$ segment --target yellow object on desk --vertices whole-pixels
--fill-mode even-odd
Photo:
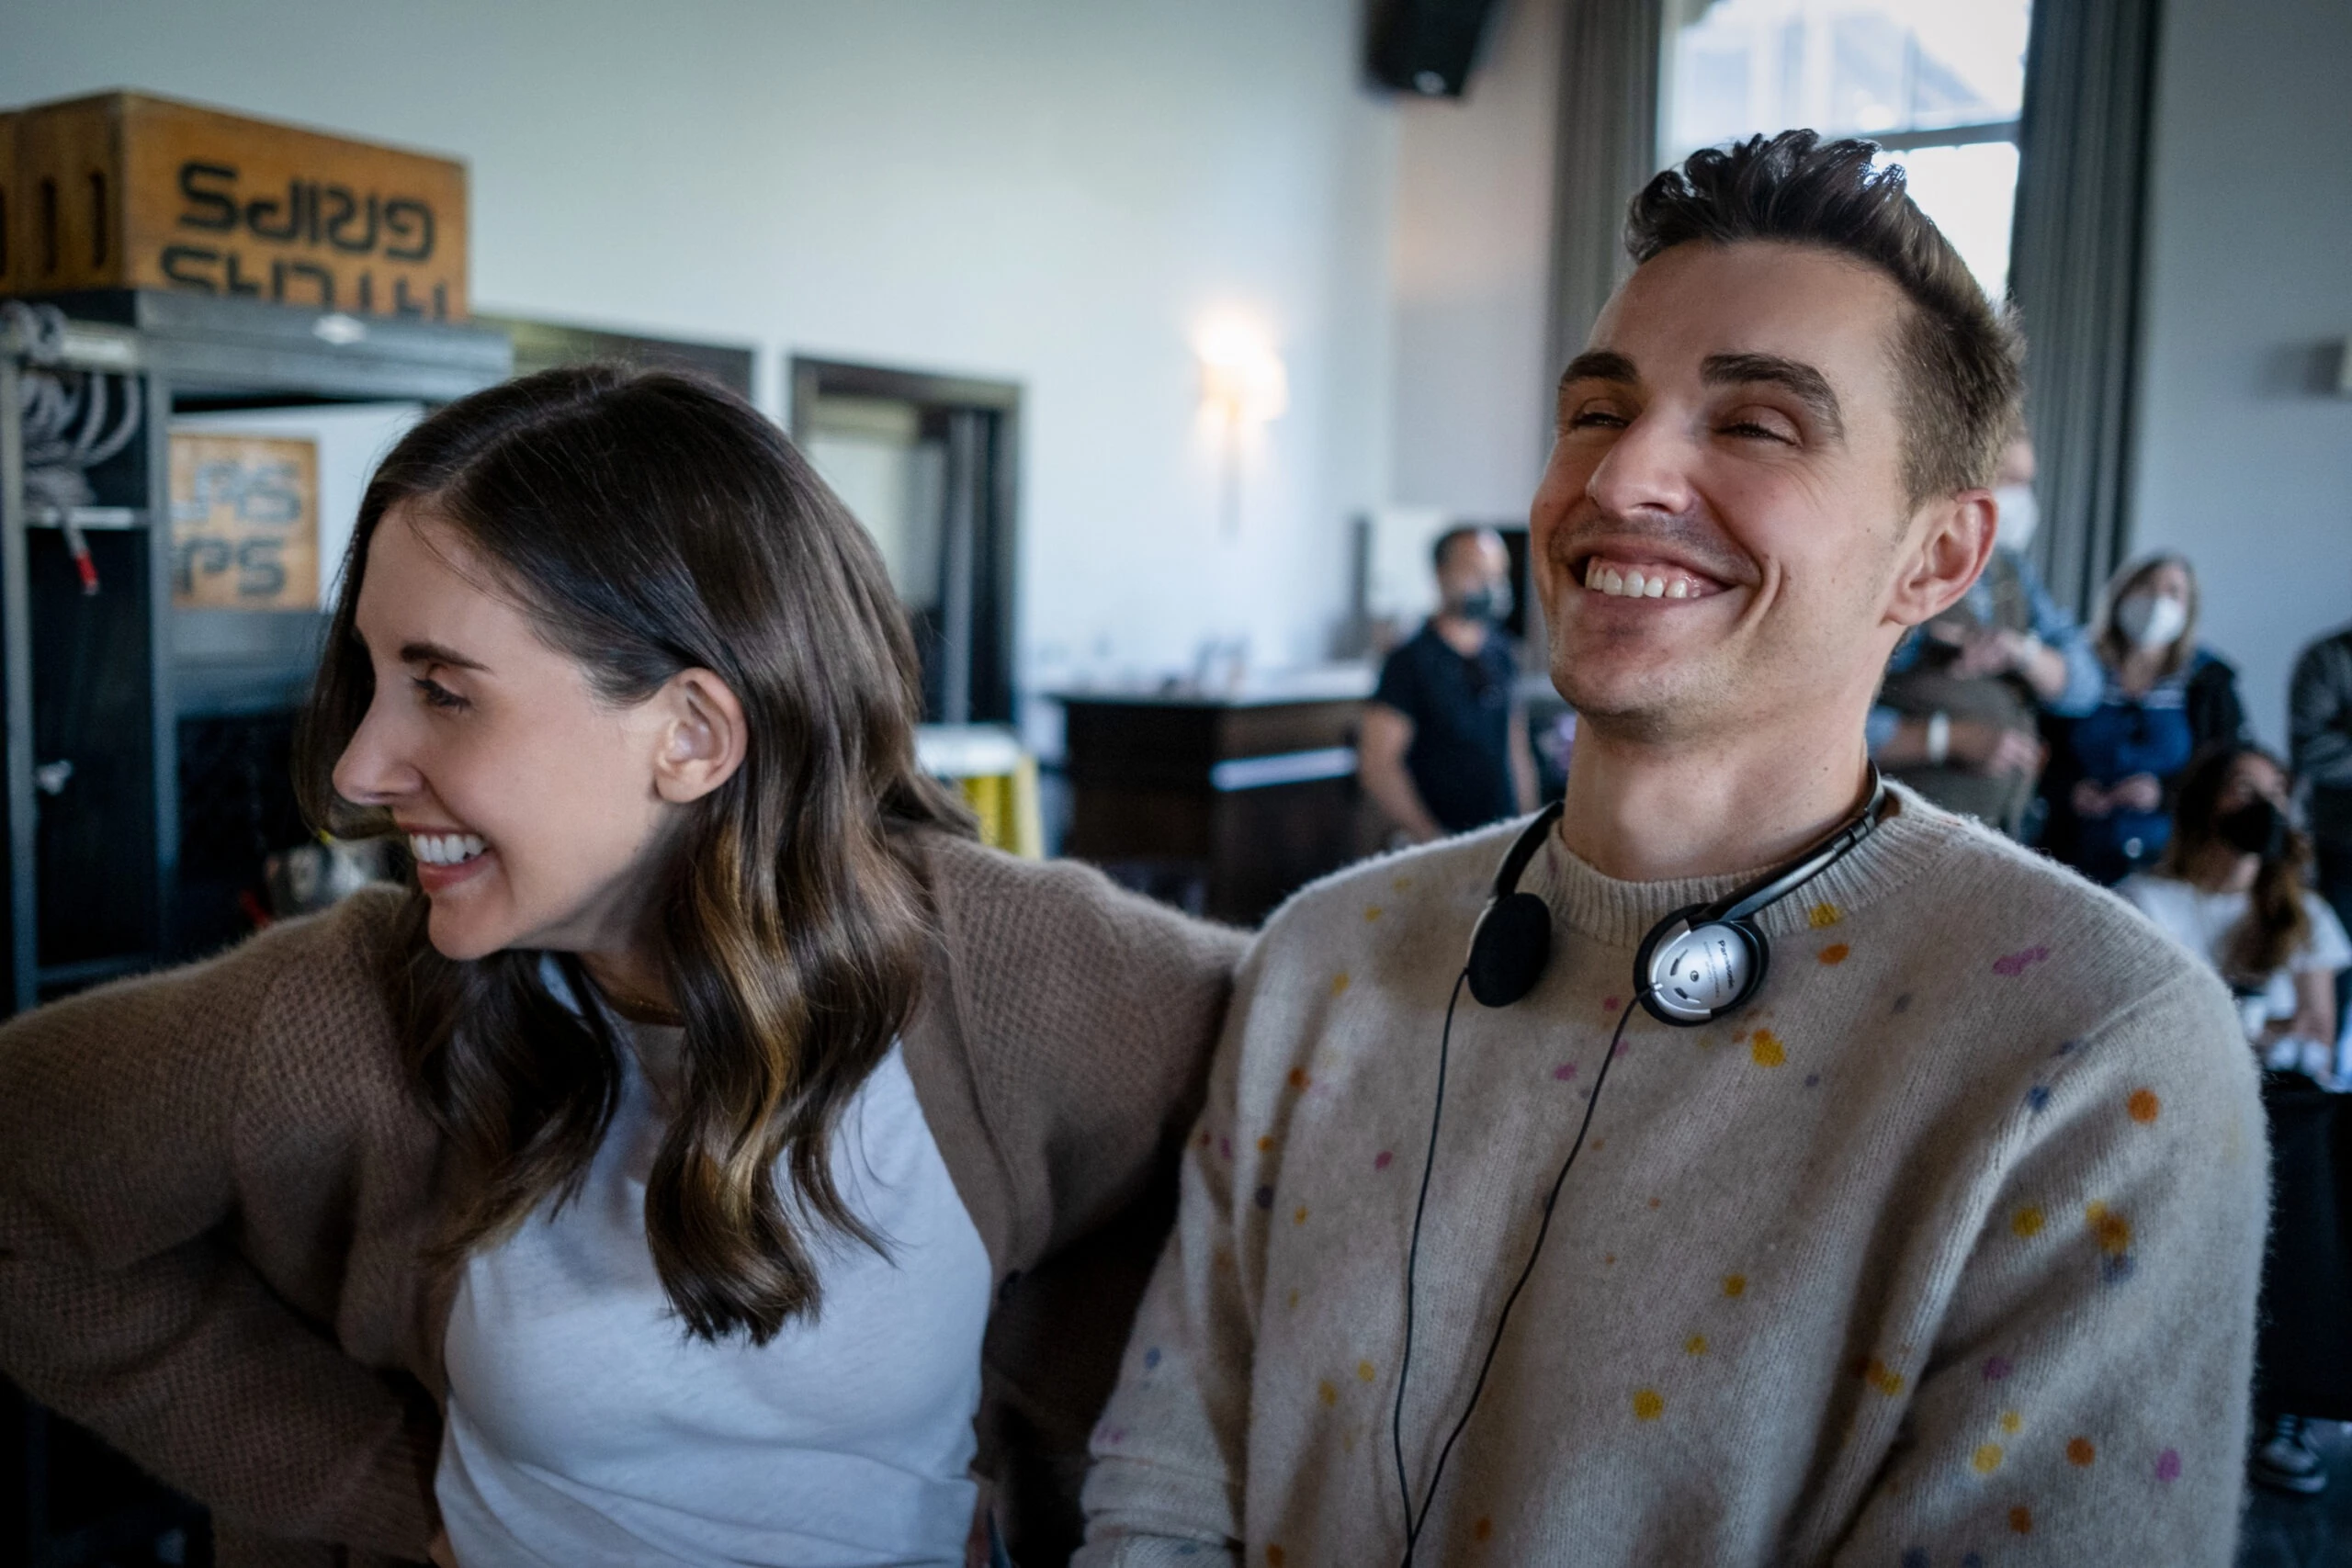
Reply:
[[[956,784],[978,819],[982,842],[1025,858],[1043,858],[1043,834],[1039,809],[1037,764],[1035,757],[1023,751],[1009,728],[982,725],[936,725],[917,728],[918,763],[928,774]]]

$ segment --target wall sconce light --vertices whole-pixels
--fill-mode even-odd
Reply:
[[[1266,423],[1286,412],[1288,393],[1286,368],[1262,332],[1245,321],[1226,320],[1205,327],[1195,343],[1201,367],[1204,406],[1222,423],[1233,425]]]
[[[1238,316],[1222,316],[1204,323],[1193,340],[1200,365],[1203,413],[1219,431],[1221,482],[1221,522],[1227,537],[1238,531],[1242,459],[1246,434],[1278,418],[1287,410],[1288,391],[1286,368],[1266,333],[1257,322]]]

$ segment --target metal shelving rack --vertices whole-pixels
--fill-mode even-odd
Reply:
[[[168,429],[175,411],[395,400],[442,403],[506,378],[513,353],[503,332],[457,325],[306,310],[247,299],[143,290],[103,290],[32,300],[40,320],[17,311],[0,332],[0,671],[5,671],[7,1010],[185,955],[175,917],[180,867],[178,748],[184,644],[193,639],[227,649],[233,668],[281,700],[306,680],[321,616],[172,608]],[[89,477],[98,504],[61,511],[28,501],[21,391],[24,377],[37,371],[107,376],[143,407],[135,445]],[[76,547],[85,550],[105,589],[87,595],[74,575]]]
[[[31,311],[0,308],[0,705],[5,705],[6,919],[0,1017],[89,985],[179,959],[218,934],[182,931],[182,721],[285,710],[308,682],[324,615],[173,608],[169,432],[175,412],[386,400],[444,403],[510,376],[510,339],[498,330],[304,310],[246,299],[114,289],[22,301]],[[14,1496],[0,1500],[0,1533],[36,1568],[142,1560],[141,1542],[186,1538],[197,1513],[0,1382],[0,1410],[15,1406],[0,1441],[17,1472]],[[118,455],[86,471],[93,504],[62,509],[28,496],[24,389],[31,376],[102,377],[141,408],[141,428]]]

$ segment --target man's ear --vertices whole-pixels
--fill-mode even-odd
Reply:
[[[696,800],[723,785],[741,766],[748,749],[748,730],[741,704],[729,686],[713,671],[696,667],[675,674],[651,700],[662,705],[663,719],[658,731],[654,772],[655,790],[667,802],[683,805]]]
[[[1995,545],[1997,507],[1989,490],[1973,489],[1928,504],[1914,517],[1903,565],[1889,599],[1889,619],[1906,627],[1918,626],[1943,613],[1962,597],[1989,561]]]

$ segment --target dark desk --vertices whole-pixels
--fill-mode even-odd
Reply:
[[[1363,698],[1317,694],[1229,699],[1069,694],[1057,698],[1067,706],[1066,753],[1073,811],[1065,852],[1102,865],[1125,883],[1217,919],[1254,924],[1297,887],[1376,848],[1377,828],[1357,785],[1354,747]]]

